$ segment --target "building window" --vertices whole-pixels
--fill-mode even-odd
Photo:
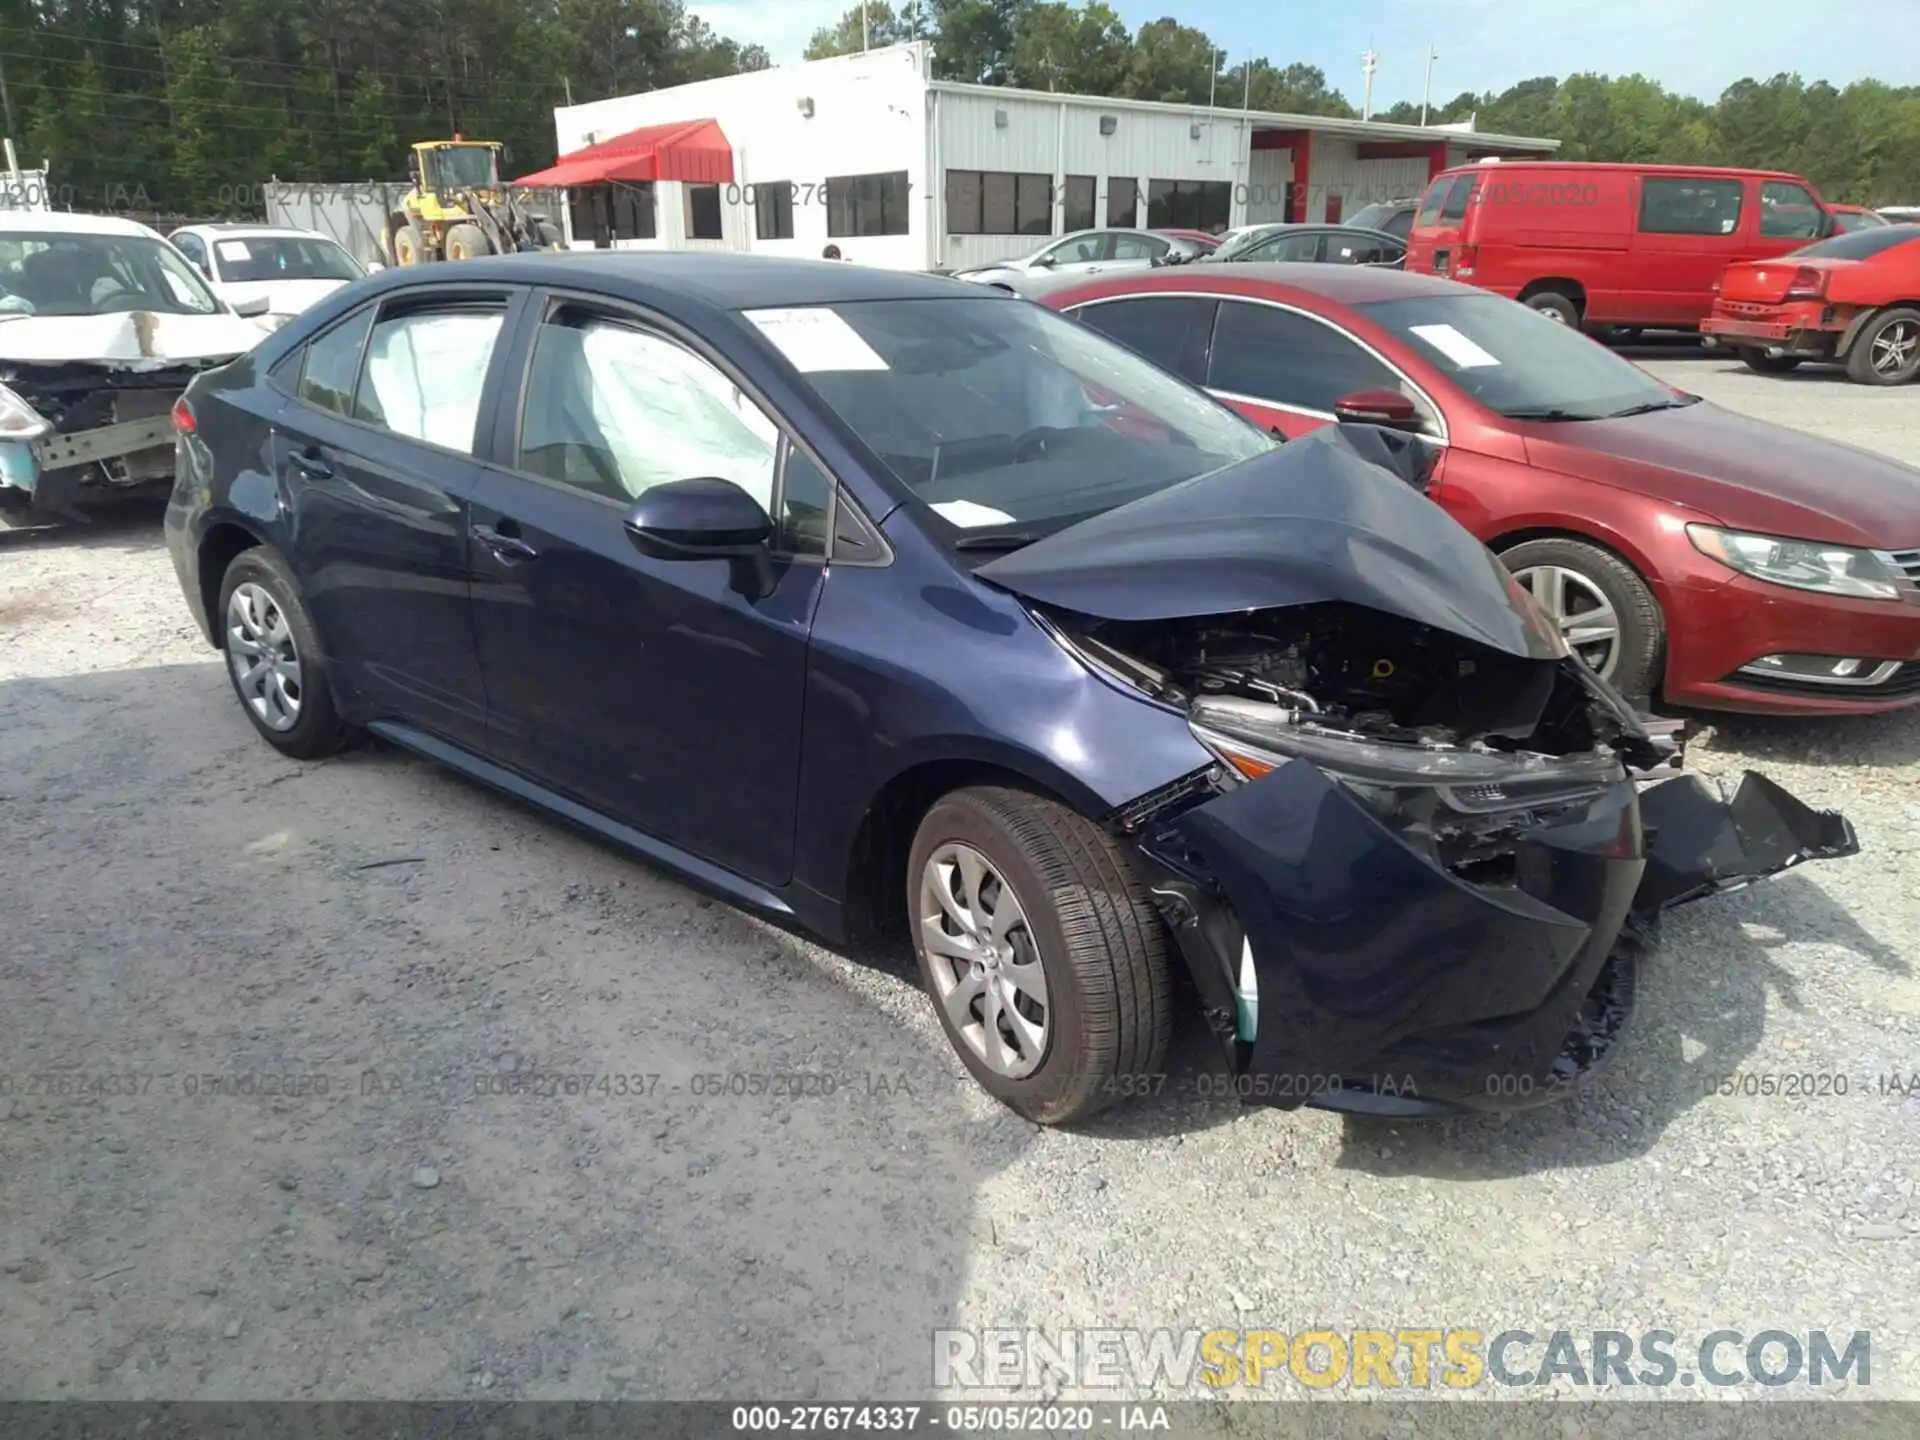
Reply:
[[[949,171],[947,175],[947,231],[954,235],[1048,235],[1053,233],[1053,197],[1052,176],[1040,173]]]
[[[1067,176],[1065,180],[1063,223],[1063,234],[1096,227],[1095,198],[1095,179],[1091,176]]]
[[[690,184],[685,187],[686,230],[688,238],[694,240],[720,240],[724,238],[720,187],[714,184]]]
[[[613,240],[657,238],[655,190],[652,184],[616,182],[612,184],[576,187],[567,192],[573,238],[603,248]]]
[[[794,237],[793,212],[793,184],[788,180],[762,182],[750,186],[755,213],[756,239],[790,239]]]
[[[1106,224],[1112,227],[1134,227],[1137,223],[1138,201],[1137,181],[1135,177],[1111,176],[1108,181]]]
[[[1709,235],[1735,234],[1739,226],[1744,186],[1740,180],[1647,177],[1643,179],[1639,227],[1642,233]]]
[[[1147,227],[1194,229],[1208,231],[1225,230],[1230,219],[1232,186],[1230,182],[1187,180],[1149,180]]]
[[[907,172],[903,170],[878,174],[830,177],[826,181],[828,236],[835,237],[882,235],[905,235],[909,233],[909,184]]]

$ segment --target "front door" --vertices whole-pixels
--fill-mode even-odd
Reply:
[[[713,361],[624,313],[558,302],[532,333],[520,413],[497,423],[494,458],[473,503],[475,631],[491,704],[491,749],[497,760],[619,821],[764,885],[790,879],[808,632],[825,569],[828,481],[752,398]],[[632,501],[652,484],[714,476],[740,484],[778,519],[770,592],[758,595],[724,559],[652,559],[635,548],[623,525]]]
[[[400,719],[478,751],[486,744],[486,699],[469,615],[468,508],[481,471],[472,456],[482,396],[510,298],[505,292],[426,299],[400,298],[353,312],[310,342],[301,358],[294,403],[286,406],[275,429],[273,463],[293,511],[303,589],[319,631],[359,712],[371,719]]]

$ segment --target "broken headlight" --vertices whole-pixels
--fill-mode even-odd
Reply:
[[[1304,760],[1374,804],[1402,790],[1435,791],[1451,810],[1483,814],[1568,802],[1595,793],[1622,778],[1624,772],[1618,757],[1597,750],[1565,757],[1509,753],[1481,747],[1397,743],[1377,740],[1314,723],[1313,717],[1272,705],[1233,698],[1201,698],[1192,704],[1190,725],[1196,738],[1243,779],[1257,779],[1291,760]]]
[[[1867,549],[1743,533],[1697,523],[1686,526],[1689,539],[1698,550],[1734,570],[1761,580],[1794,588],[1854,598],[1897,600],[1901,594],[1887,568]]]
[[[23,399],[8,387],[0,384],[0,441],[35,442],[52,431],[52,424]]]

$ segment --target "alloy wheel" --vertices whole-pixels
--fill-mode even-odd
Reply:
[[[229,663],[242,699],[262,724],[275,731],[291,730],[301,714],[302,678],[301,662],[287,618],[268,590],[252,581],[236,586],[228,602],[226,646]]]
[[[1556,565],[1540,565],[1514,571],[1515,578],[1558,626],[1573,651],[1602,678],[1610,678],[1618,665],[1621,651],[1621,630],[1619,616],[1605,594],[1592,579],[1578,571]]]
[[[1011,1079],[1025,1078],[1039,1067],[1047,1052],[1051,1014],[1046,979],[1033,929],[1014,890],[985,855],[963,842],[941,845],[927,860],[921,877],[918,925],[939,1001],[956,1032],[980,1060],[996,1073]]]
[[[1907,320],[1899,320],[1884,327],[1874,335],[1871,345],[1871,362],[1875,372],[1882,375],[1895,375],[1903,373],[1913,364],[1916,352],[1920,347],[1920,324]]]

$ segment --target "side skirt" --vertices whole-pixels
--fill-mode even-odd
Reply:
[[[776,893],[618,821],[452,744],[407,725],[390,721],[375,721],[366,726],[375,735],[586,830],[681,878],[743,908],[791,923],[797,919],[790,905]]]

